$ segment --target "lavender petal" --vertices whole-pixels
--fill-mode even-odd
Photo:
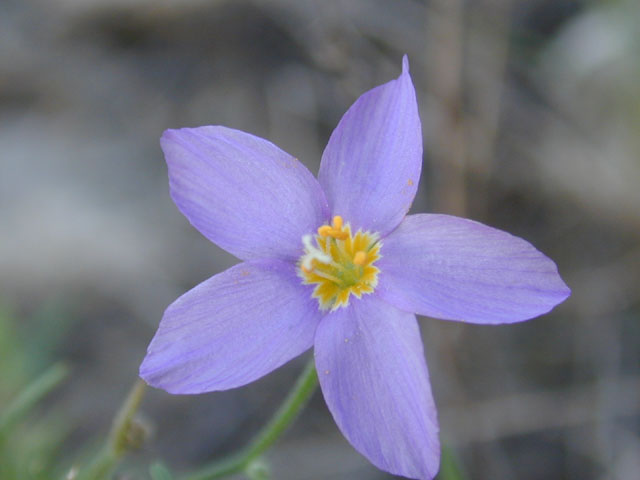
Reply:
[[[161,144],[168,164],[171,196],[180,210],[199,231],[217,245],[242,259],[266,258],[296,259],[302,252],[301,236],[312,232],[329,217],[325,198],[317,181],[304,165],[268,141],[240,131],[218,126],[166,130],[162,137]]]
[[[332,134],[323,155],[318,177],[327,197],[332,215],[340,215],[354,227],[377,232],[384,236],[399,224],[411,205],[417,189],[422,163],[422,134],[415,92],[409,73],[407,56],[403,60],[403,72],[397,79],[380,86],[362,95],[345,114]]]
[[[173,393],[190,394],[229,389],[247,384],[265,375],[311,347],[315,329],[321,317],[316,300],[311,298],[309,287],[301,285],[293,265],[277,260],[264,260],[241,263],[203,282],[179,298],[168,307],[140,368],[140,376],[151,385]]]
[[[382,257],[376,265],[380,268],[378,292],[382,298],[399,308],[435,318],[488,324],[509,323],[525,320],[546,313],[569,296],[571,292],[559,275],[555,263],[523,239],[474,221],[446,215],[430,214],[408,215],[400,226],[385,239],[381,249]]]
[[[350,306],[333,312],[323,319],[317,329],[315,341],[315,357],[319,380],[327,404],[339,428],[352,445],[379,469],[412,478],[431,479],[437,473],[440,455],[436,409],[432,396],[420,333],[414,315],[399,310],[371,295],[352,301]]]

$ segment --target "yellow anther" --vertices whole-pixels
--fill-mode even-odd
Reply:
[[[364,264],[366,260],[366,253],[363,251],[357,251],[354,256],[353,261],[354,264],[360,266]]]
[[[346,239],[350,234],[343,230],[342,229],[343,222],[341,216],[336,216],[333,220],[333,226],[327,225],[323,225],[318,228],[317,232],[319,236],[326,237],[331,237],[340,240]]]
[[[331,226],[327,225],[322,225],[322,226],[318,228],[317,233],[318,231],[318,235],[325,237],[330,235],[332,231],[333,230]]]

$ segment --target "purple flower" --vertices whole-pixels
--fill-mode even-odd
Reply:
[[[439,463],[438,422],[415,313],[436,318],[486,324],[512,323],[544,314],[571,294],[551,260],[520,238],[470,220],[439,214],[406,215],[415,195],[422,164],[422,136],[415,93],[405,55],[401,76],[362,95],[341,119],[324,152],[317,181],[299,161],[266,140],[230,128],[212,126],[166,131],[160,141],[169,167],[171,196],[180,210],[202,234],[243,262],[210,278],[180,297],[168,307],[139,371],[148,383],[172,393],[191,394],[235,388],[256,380],[313,346],[321,390],[338,426],[350,443],[377,467],[397,475],[423,479],[435,477]]]

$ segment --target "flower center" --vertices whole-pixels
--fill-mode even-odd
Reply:
[[[341,216],[335,216],[331,225],[323,225],[318,228],[314,246],[312,235],[305,235],[302,239],[305,252],[298,262],[299,274],[305,284],[314,284],[313,297],[318,299],[321,310],[334,309],[348,305],[351,293],[360,299],[363,294],[372,293],[377,285],[378,268],[373,265],[380,257],[381,244],[377,234],[358,230],[353,236],[349,224],[344,224]]]

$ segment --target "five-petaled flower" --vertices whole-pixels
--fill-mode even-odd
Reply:
[[[313,346],[321,390],[337,425],[351,444],[377,467],[394,474],[423,479],[435,477],[439,463],[438,422],[415,313],[436,318],[484,324],[516,323],[545,313],[570,295],[553,262],[521,238],[470,220],[439,214],[406,215],[416,192],[422,164],[422,134],[415,93],[405,55],[401,76],[362,95],[340,120],[324,151],[317,180],[300,162],[266,140],[230,128],[212,126],[166,131],[160,141],[168,164],[171,194],[178,208],[202,234],[243,262],[210,278],[180,297],[167,309],[140,369],[140,375],[150,384],[172,393],[189,394],[237,388],[261,377]]]

